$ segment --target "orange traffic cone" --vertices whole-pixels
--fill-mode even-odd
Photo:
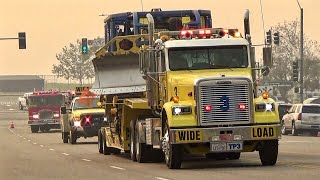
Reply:
[[[15,126],[13,122],[14,121],[11,121],[10,128],[15,128]]]

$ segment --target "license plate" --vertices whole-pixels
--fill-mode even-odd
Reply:
[[[241,142],[213,142],[215,143],[211,143],[211,152],[218,152],[235,151],[241,151],[243,148],[243,143]]]
[[[251,130],[251,137],[254,139],[272,139],[276,138],[276,128],[274,127],[270,127],[263,126],[259,127],[252,127]]]

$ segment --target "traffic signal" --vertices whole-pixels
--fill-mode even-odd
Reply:
[[[298,69],[298,61],[294,61],[293,64],[292,68],[293,70],[293,76],[292,80],[296,82],[298,82],[298,73],[299,75],[298,71],[299,67]]]
[[[20,32],[18,33],[19,43],[19,49],[26,49],[26,33],[24,32]]]
[[[87,38],[82,38],[82,54],[87,54],[88,52],[88,42]]]
[[[279,36],[279,32],[276,32],[272,35],[274,35],[274,44],[279,45],[280,40]]]
[[[272,44],[272,37],[271,30],[270,30],[266,32],[266,43],[270,45]]]

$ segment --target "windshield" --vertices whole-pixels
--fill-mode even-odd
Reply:
[[[62,106],[64,103],[64,96],[62,95],[51,95],[49,96],[29,96],[28,100],[29,102],[29,106],[32,107],[52,106]]]
[[[99,101],[99,99],[97,98],[79,98],[81,99],[76,99],[74,103],[73,109],[75,110],[78,109],[86,109],[97,108],[101,108],[97,106],[97,104]]]
[[[221,46],[217,47],[211,47],[175,48],[169,49],[168,58],[169,56],[169,66],[170,70],[174,71],[179,70],[196,70],[207,69],[230,68],[241,68],[248,67],[248,59],[247,50],[246,46]]]
[[[320,107],[318,106],[303,106],[302,111],[304,113],[315,113],[319,114],[320,112]]]

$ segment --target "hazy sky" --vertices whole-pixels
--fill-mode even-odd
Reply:
[[[0,37],[17,37],[18,32],[27,32],[27,50],[18,50],[18,40],[0,41],[0,74],[51,74],[52,65],[57,62],[55,56],[62,48],[62,47],[83,37],[93,38],[99,36],[104,38],[103,19],[105,18],[97,15],[104,13],[109,14],[128,11],[141,11],[141,0],[65,0],[0,0]],[[251,10],[251,29],[254,43],[263,43],[263,33],[260,6],[260,0],[230,0],[226,1],[222,0],[143,0],[143,6],[144,10],[149,10],[160,7],[163,10],[186,9],[208,9],[212,11],[214,27],[238,28],[243,32],[243,16],[245,9]],[[289,21],[297,19],[300,20],[300,12],[296,0],[262,0],[266,30],[280,22]],[[320,42],[320,31],[319,14],[320,0],[299,0],[305,11],[305,34],[311,38]]]

